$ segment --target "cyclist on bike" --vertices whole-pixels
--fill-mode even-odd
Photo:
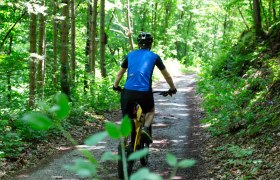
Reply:
[[[153,38],[150,33],[142,32],[137,39],[139,49],[131,51],[125,58],[118,73],[117,73],[113,88],[116,91],[121,91],[121,86],[120,88],[119,83],[127,69],[127,78],[121,98],[121,107],[123,116],[127,115],[132,119],[133,111],[133,107],[136,102],[141,106],[142,110],[145,115],[145,123],[143,129],[141,130],[143,139],[148,143],[152,143],[152,139],[149,128],[152,124],[155,113],[154,104],[154,99],[152,91],[152,76],[154,67],[157,66],[161,72],[170,87],[171,88],[167,91],[169,95],[176,94],[177,91],[175,87],[171,76],[166,69],[166,68],[159,55],[156,54],[151,51],[150,50],[153,42]]]

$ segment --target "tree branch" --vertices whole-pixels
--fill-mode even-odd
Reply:
[[[1,44],[0,45],[0,50],[1,50],[6,40],[13,29],[17,24],[25,15],[27,12],[26,10],[24,13],[23,11],[23,13],[13,25],[8,31],[5,36],[4,39],[3,39]]]

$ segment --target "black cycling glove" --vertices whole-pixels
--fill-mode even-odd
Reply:
[[[116,86],[113,86],[113,90],[119,92],[123,91],[121,90],[123,89],[119,86],[115,87]]]
[[[167,91],[161,92],[160,95],[163,95],[165,97],[169,95],[172,96],[174,94],[176,94],[177,90],[177,89],[172,90],[170,89]]]
[[[168,93],[171,97],[172,95],[177,93],[177,89],[176,88],[173,90],[169,89],[168,92]]]

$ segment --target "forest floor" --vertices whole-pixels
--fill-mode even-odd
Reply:
[[[150,155],[148,167],[151,171],[161,175],[166,180],[170,174],[171,170],[165,162],[165,154],[170,151],[180,159],[191,158],[197,161],[196,165],[188,169],[179,170],[175,179],[279,179],[280,175],[280,134],[271,131],[265,132],[266,138],[262,136],[246,138],[240,138],[236,135],[228,136],[211,137],[200,122],[203,117],[203,111],[201,107],[201,101],[200,97],[196,95],[195,91],[197,76],[193,74],[175,75],[174,80],[178,89],[178,93],[172,97],[166,97],[155,96],[156,106],[156,116],[154,124],[153,135],[154,142],[150,149]],[[118,142],[108,139],[104,142],[94,147],[87,147],[82,145],[75,148],[71,147],[67,141],[59,136],[55,136],[47,142],[39,143],[14,162],[8,162],[1,165],[1,170],[9,168],[5,173],[8,174],[0,179],[24,179],[28,180],[71,179],[79,179],[77,175],[63,169],[64,165],[73,163],[74,159],[81,157],[80,153],[77,149],[89,148],[97,158],[106,151],[116,152]],[[105,113],[105,117],[100,115],[90,114],[97,120],[93,123],[88,123],[77,125],[71,132],[81,145],[86,136],[103,129],[104,120],[116,121],[120,121],[120,111]],[[117,166],[115,162],[102,163],[102,169],[100,170],[99,179],[117,179]],[[167,89],[166,85],[160,81],[156,86],[156,89]],[[241,148],[234,151],[229,148],[235,145]],[[135,163],[134,171],[140,168],[140,163]],[[88,117],[80,117],[85,119]]]

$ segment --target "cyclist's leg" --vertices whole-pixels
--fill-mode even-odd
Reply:
[[[144,92],[137,98],[138,102],[142,108],[143,112],[145,115],[145,126],[148,127],[152,124],[155,113],[155,110],[154,105],[155,107],[153,93],[151,92]]]
[[[155,113],[155,108],[152,108],[151,111],[146,113],[145,116],[145,122],[144,126],[146,127],[150,127],[153,122],[154,117]]]
[[[154,102],[153,93],[151,92],[144,92],[146,93],[141,93],[141,94],[137,100],[138,100],[138,102],[142,108],[142,110],[145,115],[145,122],[144,126],[142,130],[142,134],[144,135],[144,139],[149,143],[152,143],[151,130],[151,128],[150,128],[153,121],[154,116],[155,112],[154,107]]]
[[[124,90],[122,93],[121,100],[121,104],[122,114],[124,118],[127,114],[131,121],[132,121],[134,117],[133,116],[133,110],[135,102],[135,97],[134,92],[128,90]],[[131,135],[131,142],[134,143],[135,137],[135,129],[133,121],[131,124],[132,124],[133,129]]]

